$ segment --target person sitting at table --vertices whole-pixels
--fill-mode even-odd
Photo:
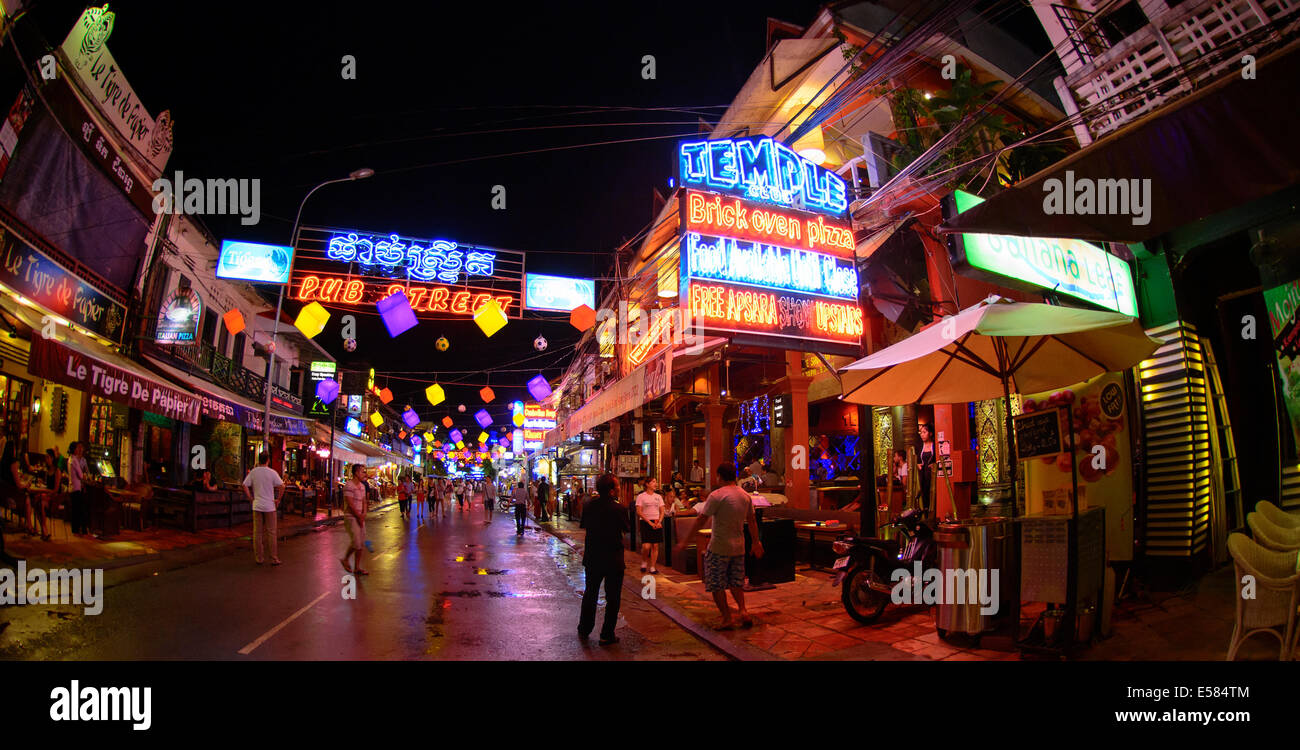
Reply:
[[[213,478],[211,470],[204,470],[201,476],[195,479],[193,483],[195,490],[213,492],[219,489],[217,484]]]
[[[685,492],[679,492],[669,489],[665,501],[668,506],[668,514],[671,516],[684,516],[695,515],[695,511],[693,505],[686,502],[689,498]]]
[[[14,498],[23,519],[25,534],[37,535],[37,527],[33,520],[34,515],[39,521],[39,535],[44,542],[51,538],[47,531],[43,503],[32,496],[30,491],[31,483],[22,470],[22,462],[18,457],[15,441],[7,441],[0,457],[0,480],[3,484],[5,494]]]

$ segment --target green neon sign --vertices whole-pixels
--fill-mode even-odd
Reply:
[[[967,265],[976,269],[1070,296],[1134,317],[1138,317],[1134,284],[1128,264],[1100,247],[1080,240],[968,233],[961,235]],[[983,202],[982,198],[957,189],[953,194],[957,214]]]

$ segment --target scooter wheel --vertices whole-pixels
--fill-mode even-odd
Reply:
[[[868,584],[876,575],[873,570],[871,559],[865,564],[855,565],[847,574],[842,584],[842,603],[849,615],[856,621],[863,624],[871,624],[880,617],[890,600],[889,595],[872,589]]]

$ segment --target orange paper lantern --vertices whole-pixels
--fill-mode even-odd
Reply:
[[[489,403],[493,401],[495,397],[494,391],[489,387],[484,386],[479,392],[481,398],[485,403]]]
[[[585,331],[589,329],[594,325],[596,318],[596,313],[592,308],[584,304],[572,309],[570,317],[570,323],[577,329],[581,331]]]
[[[240,310],[236,309],[232,309],[222,316],[223,321],[228,330],[231,335],[236,335],[246,328],[245,320]]]
[[[393,395],[390,389],[387,387],[378,392],[378,394],[383,404],[389,404],[393,399]]]
[[[451,428],[453,424],[453,420],[449,417],[444,417],[442,421],[443,425],[447,428]]]

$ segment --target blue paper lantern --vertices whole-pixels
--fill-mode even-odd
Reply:
[[[316,389],[316,398],[323,404],[330,404],[337,398],[340,392],[340,385],[337,380],[329,379],[318,381]]]
[[[402,416],[404,423],[410,428],[414,429],[420,423],[420,416],[408,407],[403,413]]]
[[[449,434],[452,443],[458,443],[462,441],[463,436],[461,432],[457,429],[453,429]]]
[[[404,292],[399,291],[380,300],[377,304],[378,311],[386,326],[391,337],[395,337],[415,326],[418,322],[415,315]]]
[[[475,414],[475,418],[479,425],[484,428],[488,427],[493,422],[489,414],[486,410],[481,409]]]
[[[536,401],[542,401],[551,395],[552,390],[544,375],[538,374],[528,382],[527,386],[530,393]]]

